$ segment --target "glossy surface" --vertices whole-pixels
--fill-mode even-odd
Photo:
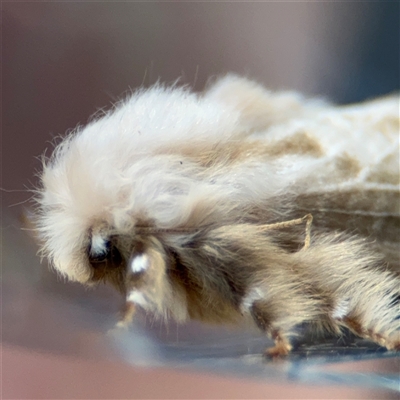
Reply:
[[[145,368],[167,368],[169,372],[180,369],[221,376],[244,379],[264,384],[293,384],[301,389],[314,384],[316,392],[323,387],[382,390],[388,398],[396,398],[400,389],[399,369],[400,357],[371,343],[345,334],[342,338],[318,339],[306,335],[306,340],[298,341],[294,351],[286,360],[268,361],[261,355],[265,346],[271,343],[250,325],[237,328],[208,326],[194,322],[181,326],[154,320],[149,316],[139,313],[132,328],[128,331],[110,331],[117,321],[123,301],[111,289],[103,286],[93,290],[86,290],[78,285],[62,282],[44,265],[40,266],[33,240],[22,230],[19,222],[11,219],[5,215],[3,219],[3,287],[2,298],[3,344],[48,353],[58,357],[72,356],[82,360],[110,361],[119,363],[120,368],[138,367],[139,371]],[[7,369],[7,363],[2,366]]]

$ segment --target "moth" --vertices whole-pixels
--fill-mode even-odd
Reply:
[[[268,357],[280,357],[290,353],[297,327],[306,323],[315,331],[339,334],[344,327],[391,350],[400,350],[400,275],[399,239],[400,223],[399,155],[399,95],[393,95],[356,105],[336,106],[324,100],[308,98],[294,92],[273,92],[250,80],[233,75],[227,75],[213,82],[203,93],[194,93],[188,87],[156,85],[136,91],[103,115],[96,117],[64,138],[49,159],[44,161],[37,198],[37,227],[42,243],[42,252],[60,275],[89,286],[108,281],[126,298],[127,311],[120,325],[128,324],[138,307],[162,318],[172,318],[179,322],[194,319],[212,323],[241,323],[246,316],[276,343],[265,352]]]

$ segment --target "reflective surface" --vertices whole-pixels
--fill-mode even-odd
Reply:
[[[370,342],[345,334],[341,338],[317,339],[308,334],[300,335],[294,351],[286,360],[268,361],[261,355],[265,346],[272,344],[251,325],[236,328],[205,325],[195,322],[180,326],[155,320],[150,316],[139,313],[132,328],[128,331],[112,331],[122,305],[122,299],[108,287],[103,286],[93,290],[87,290],[77,285],[60,281],[48,268],[46,264],[39,265],[39,258],[35,255],[36,245],[27,232],[22,231],[20,222],[8,218],[6,213],[3,219],[3,261],[2,314],[3,343],[33,350],[43,351],[58,355],[72,355],[81,359],[110,360],[139,367],[161,367],[184,369],[272,383],[294,383],[319,387],[327,385],[362,388],[381,389],[388,393],[386,398],[396,398],[400,389],[399,369],[400,359],[395,353],[387,351]]]

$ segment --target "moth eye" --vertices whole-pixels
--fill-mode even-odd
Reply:
[[[105,268],[103,267],[111,268],[115,268],[120,266],[122,261],[122,257],[116,246],[109,240],[104,242],[100,248],[92,245],[89,247],[88,254],[89,261],[94,268]]]
[[[108,242],[105,242],[101,249],[94,249],[93,246],[90,246],[89,251],[89,261],[92,263],[102,263],[104,262],[111,257],[111,250],[112,246],[110,241],[106,241]]]

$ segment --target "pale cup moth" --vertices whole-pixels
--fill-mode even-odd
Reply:
[[[275,346],[265,352],[270,357],[286,355],[292,348],[291,341],[299,325],[307,323],[316,330],[337,333],[344,327],[389,349],[400,350],[399,207],[399,97],[395,95],[352,106],[335,106],[325,101],[309,99],[293,92],[272,92],[247,79],[229,75],[216,81],[200,95],[185,87],[156,85],[135,92],[108,112],[67,136],[44,163],[37,199],[37,226],[42,242],[42,251],[57,272],[73,281],[89,285],[104,281],[110,282],[125,296],[127,303],[126,315],[120,326],[127,324],[138,307],[163,318],[171,317],[180,322],[193,319],[214,323],[240,323],[245,315],[250,316],[259,328],[275,340]]]

